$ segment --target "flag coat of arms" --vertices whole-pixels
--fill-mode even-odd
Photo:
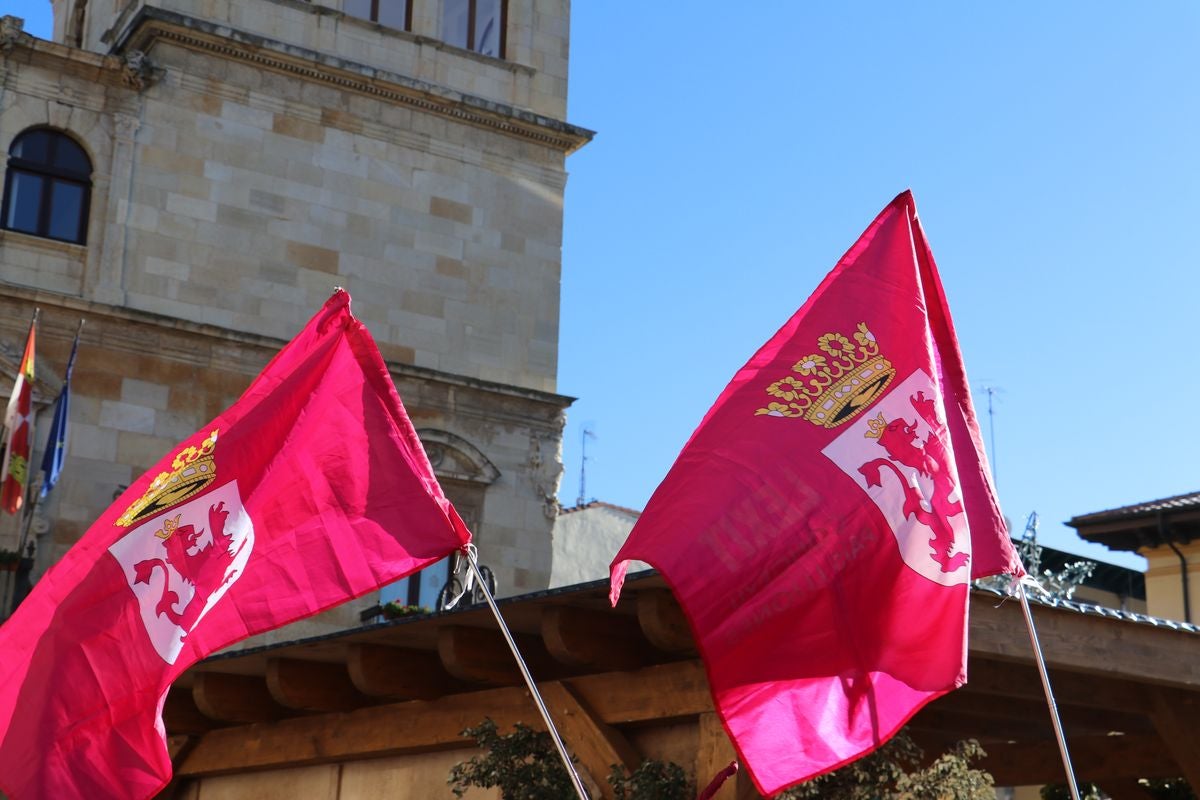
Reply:
[[[350,312],[349,296],[340,289],[292,342],[285,346],[232,407],[169,453],[115,502],[56,566],[49,570],[0,633],[0,787],[11,797],[149,797],[166,784],[172,773],[160,714],[171,682],[199,658],[246,637],[315,614],[429,565],[466,544],[471,536],[442,492],[372,338]]]
[[[799,311],[739,370],[689,440],[612,563],[612,600],[618,600],[628,559],[645,561],[662,572],[689,620],[707,670],[715,706],[758,789],[766,796],[850,762],[886,742],[921,706],[965,682],[969,580],[995,573],[1022,574],[994,495],[949,310],[910,192],[904,192],[882,211]]]

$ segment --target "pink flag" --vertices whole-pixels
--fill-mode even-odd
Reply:
[[[887,740],[923,705],[965,682],[969,580],[998,572],[1022,574],[994,495],[949,311],[910,193],[904,192],[885,208],[804,305],[734,377],[695,431],[612,564],[612,600],[619,596],[628,559],[644,560],[662,572],[685,611],[706,666],[716,707],[759,791],[766,796],[859,758]]]
[[[119,498],[38,585],[0,632],[0,786],[12,797],[149,798],[169,780],[171,771],[160,714],[169,684],[199,658],[246,637],[315,614],[429,565],[469,541],[469,533],[441,491],[372,338],[350,312],[350,296],[339,290],[291,343],[276,356],[236,404],[168,454]]]

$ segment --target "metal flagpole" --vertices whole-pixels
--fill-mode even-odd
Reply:
[[[1058,745],[1068,781],[1069,789],[1073,800],[1080,800],[1080,796],[1055,700],[1053,696],[1043,655],[1036,633],[1030,607],[1025,590],[1024,577],[1018,583],[1019,596],[1030,637],[1031,642],[1048,705]]]
[[[467,554],[467,560],[471,570],[488,603],[511,650],[519,668],[567,770],[580,800],[590,800],[579,775],[574,766],[541,696],[487,585],[477,565],[477,554],[475,548],[469,544]]]

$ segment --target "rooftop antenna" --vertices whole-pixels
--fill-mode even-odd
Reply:
[[[990,385],[985,385],[982,387],[987,394],[988,400],[987,410],[989,421],[990,455],[990,464],[994,483],[998,486],[998,478],[997,459],[995,439],[994,412],[993,402],[995,394],[1003,392],[1001,387]]]
[[[589,438],[595,439],[597,437],[589,425],[585,425],[581,433],[582,455],[581,460],[579,493],[576,505],[581,506],[585,504],[586,500],[586,463],[588,459],[586,452],[587,442]]]

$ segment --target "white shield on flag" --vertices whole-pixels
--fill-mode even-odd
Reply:
[[[897,541],[903,561],[922,576],[946,586],[968,583],[970,576],[970,533],[962,505],[952,453],[947,445],[944,407],[932,379],[923,371],[917,370],[851,423],[846,431],[821,451],[865,492],[884,515]]]
[[[111,546],[109,551],[121,566],[131,589],[138,600],[141,618],[151,641],[159,655],[168,663],[174,663],[182,648],[186,636],[240,576],[251,554],[254,540],[253,524],[241,501],[235,480],[159,514],[131,531]]]

